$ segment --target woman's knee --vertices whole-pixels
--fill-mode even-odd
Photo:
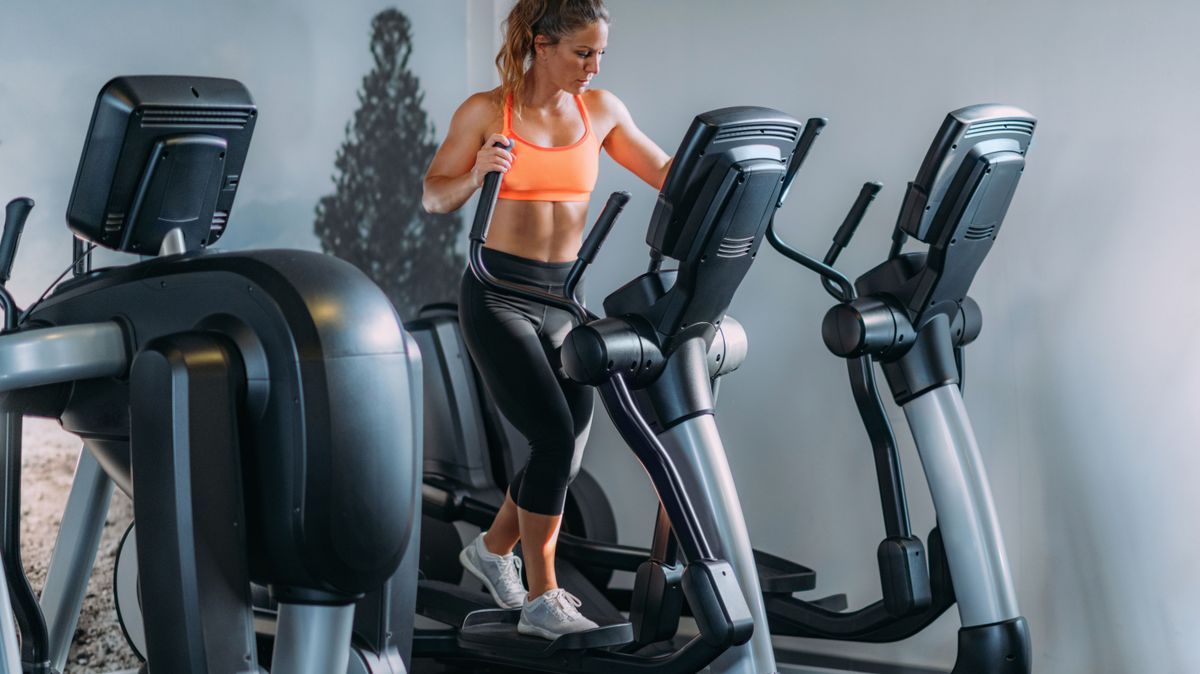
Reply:
[[[556,484],[568,484],[573,478],[581,461],[582,446],[577,444],[575,435],[568,433],[546,438],[539,442],[531,442],[531,451],[526,468],[526,474],[535,473],[540,481]]]

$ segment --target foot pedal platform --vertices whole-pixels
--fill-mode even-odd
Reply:
[[[780,557],[758,550],[754,550],[754,557],[758,572],[761,589],[765,594],[778,594],[789,595],[795,592],[801,592],[814,589],[816,585],[816,572],[804,566]]]
[[[522,609],[488,609],[472,612],[466,617],[459,633],[459,643],[464,648],[471,649],[500,647],[510,652],[516,651],[532,656],[549,656],[561,651],[612,648],[633,642],[633,628],[629,622],[603,625],[595,629],[564,635],[554,640],[549,640],[521,634],[516,630]]]
[[[420,580],[418,585],[416,610],[418,614],[449,626],[457,626],[472,612],[491,608],[495,606],[494,600],[486,592],[466,589],[457,585],[434,580]]]
[[[810,601],[809,603],[813,606],[834,612],[845,612],[848,608],[848,599],[846,594],[842,593],[838,593]]]

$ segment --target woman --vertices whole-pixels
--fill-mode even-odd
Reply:
[[[497,89],[472,95],[459,108],[424,180],[423,206],[430,212],[447,213],[462,207],[493,170],[504,174],[483,260],[497,276],[554,289],[561,286],[580,246],[590,195],[596,181],[600,149],[651,186],[661,188],[671,159],[636,127],[626,107],[612,93],[590,88],[606,48],[609,16],[601,0],[517,0],[505,23],[506,40],[496,60],[503,84]],[[522,608],[518,631],[549,639],[597,626],[578,612],[579,600],[557,586],[553,562],[567,488],[577,473],[592,414],[592,391],[561,376],[556,352],[574,323],[567,312],[489,292],[467,271],[461,282],[460,313],[465,342],[497,406],[531,444],[528,464],[513,477],[505,500],[492,525],[459,554],[465,569],[480,579],[501,608]],[[520,576],[521,561],[511,553],[521,540],[529,586],[527,593]],[[511,152],[493,145],[512,143]]]

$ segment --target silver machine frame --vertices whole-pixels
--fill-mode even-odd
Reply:
[[[903,408],[917,448],[936,510],[963,627],[987,625],[1021,617],[995,507],[981,454],[958,386],[951,384],[938,387],[906,403]]]

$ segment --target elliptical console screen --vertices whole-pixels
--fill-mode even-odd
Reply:
[[[167,234],[178,229],[188,250],[211,245],[224,233],[243,167],[258,112],[244,85],[229,79],[170,76],[118,77],[105,85],[97,99],[68,208],[67,221],[76,236],[110,249],[147,255],[156,254]]]
[[[910,183],[901,212],[899,226],[905,233],[923,242],[931,243],[938,233],[933,230],[942,203],[960,170],[970,158],[1007,150],[1023,156],[1031,143],[1037,118],[1022,109],[1006,105],[984,104],[962,108],[947,115],[922,163],[915,180]]]
[[[792,117],[772,109],[757,107],[732,107],[707,112],[696,117],[681,142],[652,216],[646,241],[655,250],[676,260],[684,260],[694,247],[698,228],[719,192],[718,186],[708,183],[726,177],[728,167],[739,162],[766,160],[778,161],[782,169],[790,158],[799,138],[802,124]]]

